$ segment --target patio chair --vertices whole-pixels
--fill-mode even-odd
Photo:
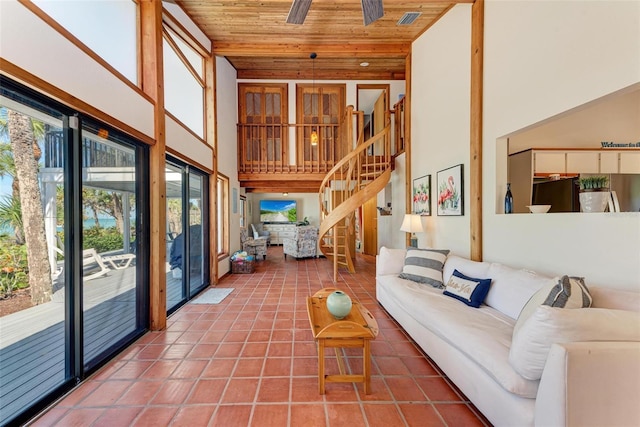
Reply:
[[[105,263],[102,258],[93,248],[92,248],[83,250],[83,272],[84,270],[83,278],[86,280],[90,280],[107,274],[110,270]]]
[[[255,239],[248,236],[248,230],[244,227],[240,227],[240,235],[242,250],[246,252],[250,255],[253,255],[257,258],[261,254],[265,260],[266,259],[267,247],[267,239]]]

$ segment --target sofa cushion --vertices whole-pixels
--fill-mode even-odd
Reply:
[[[491,263],[487,262],[472,261],[472,260],[455,255],[449,254],[446,260],[443,270],[443,279],[444,283],[448,282],[453,273],[456,269],[467,276],[481,278],[486,277],[490,277],[488,273]]]
[[[544,276],[525,270],[519,270],[508,267],[501,264],[493,263],[489,269],[487,277],[491,277],[493,281],[488,294],[485,300],[485,304],[495,308],[515,320],[519,316],[522,309],[532,296],[541,288],[548,283],[551,278]]]
[[[491,279],[478,279],[469,277],[459,272],[456,269],[447,283],[445,293],[443,294],[457,299],[472,307],[478,308],[485,298],[489,290]]]
[[[517,320],[514,330],[514,336],[517,334],[521,327],[534,312],[537,307],[541,305],[547,305],[552,307],[567,308],[585,308],[591,306],[592,298],[584,282],[584,278],[565,276],[557,277],[549,281],[529,299],[523,308]]]
[[[640,292],[627,291],[623,290],[606,287],[590,286],[590,292],[592,296],[592,307],[597,308],[606,308],[635,311],[640,311]]]
[[[376,275],[400,274],[402,271],[406,254],[406,249],[393,249],[382,246],[376,261]]]
[[[522,377],[532,380],[540,380],[551,344],[558,343],[589,341],[640,341],[640,313],[631,311],[592,308],[574,309],[565,309],[540,305],[514,336],[509,355],[509,363]]]
[[[539,381],[530,381],[519,375],[508,362],[514,322],[511,318],[484,304],[480,308],[472,310],[452,298],[445,297],[441,290],[390,275],[376,277],[377,287],[395,303],[402,306],[407,314],[412,317],[421,325],[466,355],[480,368],[493,378],[506,390],[519,396],[535,399]]]
[[[406,254],[402,271],[399,277],[405,279],[411,280],[415,282],[427,284],[437,288],[443,288],[443,283],[442,272],[444,263],[450,250],[428,249],[408,248]]]

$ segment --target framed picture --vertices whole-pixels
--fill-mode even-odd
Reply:
[[[413,212],[420,215],[427,216],[431,215],[431,175],[427,175],[413,180],[413,192],[412,196],[413,204]]]
[[[437,216],[460,216],[464,215],[464,200],[463,163],[441,171],[437,172]]]

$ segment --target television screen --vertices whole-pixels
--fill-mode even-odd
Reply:
[[[264,223],[295,223],[297,220],[296,201],[292,200],[261,200],[259,205],[260,209],[260,221]]]

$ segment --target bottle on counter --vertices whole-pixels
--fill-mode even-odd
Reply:
[[[511,192],[510,183],[507,183],[507,190],[505,196],[505,214],[508,214],[513,213],[513,197]]]

